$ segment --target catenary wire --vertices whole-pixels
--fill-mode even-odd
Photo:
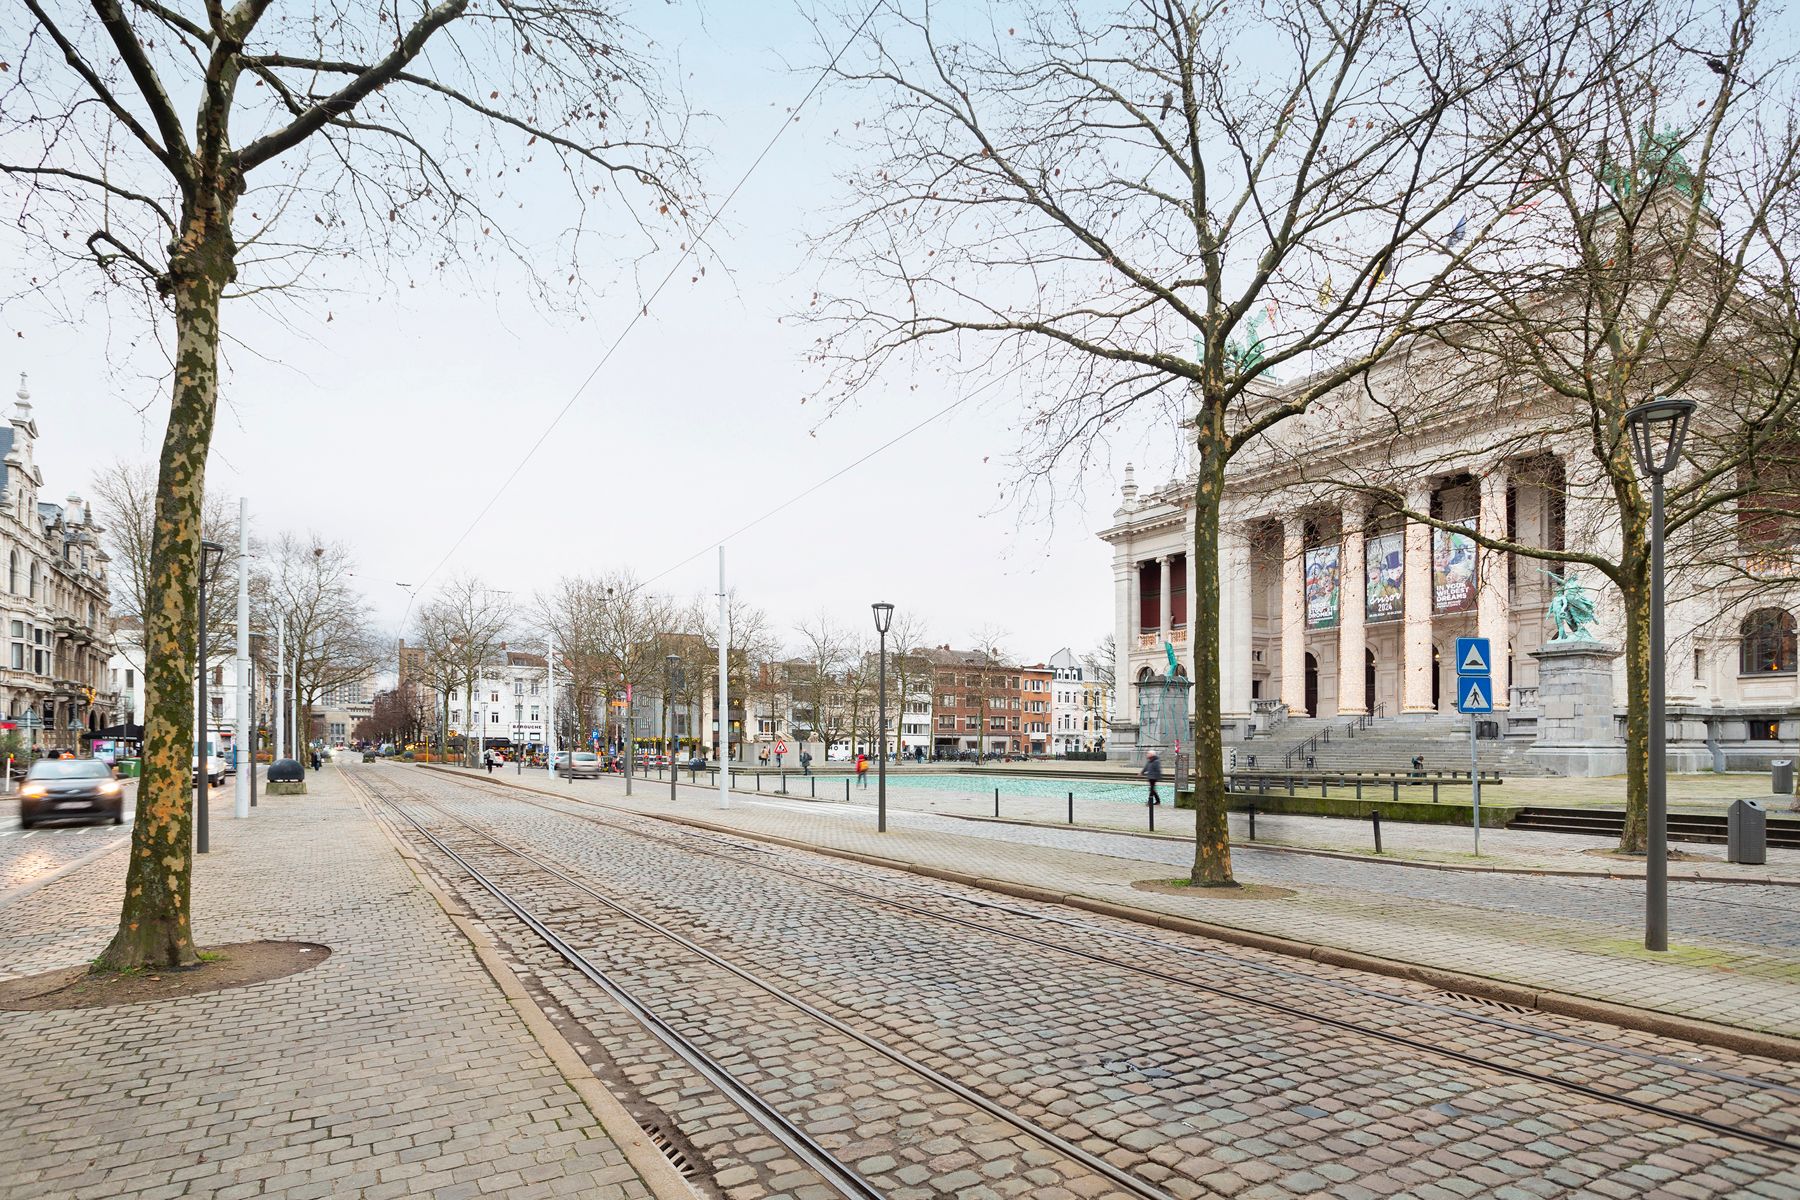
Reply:
[[[498,502],[617,351],[706,238],[731,203],[806,106],[887,0],[875,0],[851,34],[844,41],[716,208],[710,214],[698,234],[680,254],[644,303],[635,311],[587,375],[551,419],[437,563],[418,581],[421,590],[437,575]]]

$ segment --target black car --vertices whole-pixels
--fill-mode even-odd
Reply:
[[[80,815],[107,816],[115,826],[123,821],[123,790],[104,761],[93,759],[44,759],[31,766],[19,790],[20,826],[28,829],[44,818]]]

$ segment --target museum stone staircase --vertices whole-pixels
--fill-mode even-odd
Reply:
[[[1311,754],[1313,771],[1408,771],[1415,755],[1423,755],[1428,772],[1467,770],[1469,766],[1468,721],[1464,716],[1434,714],[1378,717],[1352,731],[1353,718],[1291,718],[1273,731],[1245,740],[1226,743],[1237,752],[1238,769],[1306,771],[1305,755]],[[1516,776],[1548,774],[1527,757],[1530,740],[1482,738],[1477,744],[1480,769]]]

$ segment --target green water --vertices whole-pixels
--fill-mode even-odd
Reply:
[[[1146,785],[1140,782],[1118,783],[1085,779],[1063,779],[1051,777],[1001,776],[960,773],[921,775],[894,773],[888,776],[887,786],[891,792],[937,793],[947,795],[991,798],[997,786],[1003,801],[1008,797],[1062,800],[1072,791],[1076,799],[1142,804],[1146,795]]]

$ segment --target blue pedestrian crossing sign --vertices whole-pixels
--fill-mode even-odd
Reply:
[[[1489,713],[1493,712],[1492,683],[1487,676],[1458,676],[1458,692],[1457,705],[1459,712],[1466,714]]]
[[[1483,637],[1458,637],[1455,644],[1456,673],[1460,676],[1477,676],[1486,677],[1492,675],[1490,639]]]

